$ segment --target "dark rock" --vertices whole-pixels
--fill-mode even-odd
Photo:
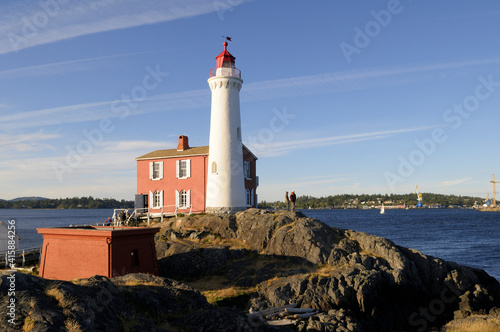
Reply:
[[[452,319],[466,317],[472,314],[494,312],[500,307],[500,283],[485,272],[426,255],[414,250],[401,247],[386,239],[364,233],[331,228],[317,220],[307,218],[299,212],[269,211],[251,209],[234,214],[222,216],[200,215],[167,220],[158,235],[156,245],[161,277],[134,274],[112,279],[98,276],[73,282],[56,282],[16,273],[16,329],[3,321],[0,330],[17,330],[23,327],[41,331],[58,330],[66,324],[72,324],[83,330],[157,330],[161,327],[174,330],[199,331],[422,331],[438,329]],[[221,309],[209,304],[199,292],[174,279],[187,281],[212,276],[225,288],[238,287],[248,288],[241,295],[220,299],[217,304],[262,310],[296,302],[299,307],[317,309],[321,313],[299,321],[292,327],[273,327],[263,324],[261,320],[250,319],[242,311],[227,308]],[[6,317],[7,292],[9,284],[4,273],[0,281],[2,295],[0,313]]]

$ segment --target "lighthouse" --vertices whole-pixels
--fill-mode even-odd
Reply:
[[[208,82],[212,95],[209,146],[209,152],[207,181],[206,212],[211,213],[229,213],[246,209],[247,205],[244,178],[242,144],[240,109],[239,92],[242,86],[241,72],[235,66],[235,58],[227,50],[227,37],[223,44],[225,49],[216,57],[216,67],[211,70]]]

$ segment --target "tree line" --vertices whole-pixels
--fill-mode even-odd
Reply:
[[[417,203],[417,194],[342,194],[340,195],[334,195],[323,197],[316,197],[305,195],[296,197],[296,208],[302,209],[313,208],[317,209],[340,208],[360,208],[381,205],[383,202],[385,206],[398,205],[415,206]],[[468,196],[438,194],[430,193],[422,193],[422,203],[425,205],[440,205],[448,207],[451,206],[472,207],[476,203],[482,205],[484,198]],[[258,204],[259,208],[275,208],[279,209],[286,208],[286,204],[283,198],[283,201],[269,202],[264,201]]]
[[[88,197],[80,197],[66,198],[50,199],[28,200],[0,200],[0,208],[23,209],[23,208],[34,209],[85,209],[116,208],[134,208],[134,201],[118,200],[111,198],[95,198],[91,196]]]

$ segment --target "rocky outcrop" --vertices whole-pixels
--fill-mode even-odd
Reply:
[[[317,220],[307,218],[299,212],[272,212],[255,209],[250,209],[231,216],[219,217],[204,216],[199,224],[196,217],[188,217],[170,222],[161,236],[167,242],[158,245],[161,271],[172,278],[176,274],[190,278],[203,275],[227,276],[227,284],[257,288],[249,301],[249,308],[260,310],[296,302],[299,306],[321,310],[320,314],[298,324],[295,329],[301,331],[311,330],[326,331],[388,331],[392,330],[425,331],[433,327],[438,327],[453,319],[467,316],[473,313],[487,313],[491,308],[500,306],[500,287],[499,282],[481,270],[470,268],[425,255],[417,251],[398,246],[389,240],[364,233],[332,228]],[[220,239],[216,247],[203,240],[207,238]],[[199,226],[203,227],[203,235],[196,235],[197,241],[190,241],[194,232],[200,232]],[[168,236],[175,233],[175,240]]]
[[[424,255],[417,251],[401,247],[386,239],[360,232],[332,228],[317,220],[308,218],[300,213],[251,209],[230,216],[201,215],[170,219],[161,224],[161,231],[155,236],[161,277],[133,274],[111,279],[99,276],[68,282],[47,280],[21,273],[3,273],[0,278],[0,314],[5,318],[0,321],[0,331],[49,331],[61,329],[95,331],[382,331],[426,331],[439,328],[454,319],[463,319],[471,315],[483,315],[498,311],[500,306],[500,283],[483,271]],[[315,309],[314,315],[296,318],[290,326],[270,326],[258,316],[245,314],[293,304],[298,307]],[[234,295],[211,299],[211,305],[203,294],[186,284],[203,288],[208,298],[210,292],[232,290]],[[15,317],[12,325],[8,320],[11,286],[15,288]]]
[[[2,294],[0,309],[1,316],[0,327],[1,331],[141,331],[237,331],[237,326],[243,331],[273,331],[258,321],[251,321],[243,312],[233,309],[222,310],[210,305],[199,292],[179,282],[165,278],[141,274],[131,274],[121,277],[110,279],[100,276],[68,282],[64,281],[53,281],[18,272],[10,273],[4,272],[0,278],[0,287]],[[12,280],[14,280],[15,296],[7,295]],[[15,305],[11,316],[8,305],[13,297]]]

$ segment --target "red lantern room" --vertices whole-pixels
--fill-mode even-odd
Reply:
[[[224,41],[223,46],[224,44],[224,51],[219,54],[216,58],[217,68],[227,67],[234,68],[235,68],[235,57],[230,54],[227,50],[227,45],[228,45],[227,41]]]
[[[227,44],[228,46],[227,40],[232,40],[228,37],[226,37],[224,43],[223,42],[224,47],[224,51],[219,54],[216,58],[216,68],[210,69],[210,77],[217,76],[233,76],[241,78],[241,72],[235,66],[235,57],[230,54],[227,50]]]

